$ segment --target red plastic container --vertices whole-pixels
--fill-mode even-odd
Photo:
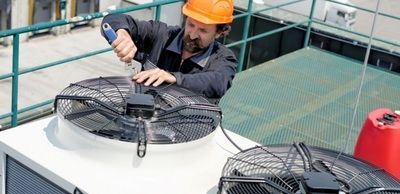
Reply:
[[[383,169],[400,180],[400,114],[398,111],[394,112],[390,109],[386,108],[380,108],[369,113],[357,141],[354,153],[355,157],[371,163]]]

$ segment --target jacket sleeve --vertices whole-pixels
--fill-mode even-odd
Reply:
[[[165,42],[163,41],[157,40],[161,38],[165,38],[169,36],[169,32],[168,27],[165,23],[154,21],[140,21],[135,19],[128,15],[122,14],[111,14],[104,17],[102,24],[107,23],[116,31],[120,29],[124,29],[127,30],[138,49],[135,59],[142,62],[141,55],[147,53],[155,52],[154,49],[161,49],[163,45],[154,45],[159,44]],[[104,36],[103,30],[101,30],[102,35]]]
[[[180,72],[173,72],[173,74],[176,78],[177,84],[187,88],[193,91],[203,94],[209,98],[214,98],[218,99],[222,97],[231,86],[234,77],[236,72],[237,61],[232,52],[231,54],[223,57],[217,57],[211,61],[209,67],[206,71],[198,73],[190,74],[184,74]]]

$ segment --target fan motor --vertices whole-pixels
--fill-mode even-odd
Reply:
[[[155,105],[154,98],[152,95],[146,94],[136,93],[132,93],[127,96],[126,103],[127,103],[126,108],[126,114],[132,116],[145,118],[149,118],[153,116],[155,109]]]

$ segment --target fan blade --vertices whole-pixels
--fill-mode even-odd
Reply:
[[[106,109],[107,109],[119,115],[123,114],[121,113],[116,109],[114,107],[107,104],[95,98],[91,97],[80,96],[68,95],[57,95],[55,99],[55,105],[57,105],[58,100],[69,100],[78,101],[82,103],[83,104],[82,102],[92,101],[98,104]]]

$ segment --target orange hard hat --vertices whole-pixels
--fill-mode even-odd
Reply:
[[[233,0],[188,0],[182,9],[183,14],[205,24],[220,24],[231,23],[233,20]]]

